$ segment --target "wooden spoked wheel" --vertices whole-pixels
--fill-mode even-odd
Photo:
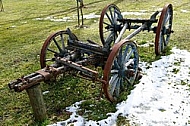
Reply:
[[[73,48],[69,48],[68,45],[67,45],[70,38],[67,32],[68,31],[59,31],[55,33],[54,33],[47,38],[43,45],[41,50],[40,61],[41,68],[43,68],[47,66],[47,65],[51,65],[55,63],[54,58],[57,57],[65,57],[69,55],[71,55],[71,52],[72,54],[74,50]],[[73,34],[76,39],[74,40],[78,40],[76,36]]]
[[[121,25],[123,25],[118,21],[116,20],[119,19],[123,19],[123,16],[122,16],[120,11],[118,7],[116,5],[112,4],[111,4],[107,6],[102,10],[102,12],[100,17],[99,26],[99,32],[101,41],[104,46],[104,47],[109,48],[114,44],[114,42],[116,39],[121,29]]]
[[[117,100],[122,92],[126,90],[129,85],[133,85],[136,79],[138,73],[139,57],[137,47],[135,43],[131,41],[122,40],[114,45],[110,54],[107,60],[103,73],[103,79],[105,83],[103,85],[104,92],[107,99],[112,102],[117,101]]]
[[[160,55],[164,50],[165,48],[168,44],[170,37],[170,36],[172,32],[172,28],[173,12],[173,8],[171,4],[166,4],[168,5],[164,6],[163,11],[162,9],[161,15],[159,19],[158,25],[156,30],[155,45],[155,51],[156,55]]]

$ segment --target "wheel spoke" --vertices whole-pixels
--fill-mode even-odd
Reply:
[[[114,60],[114,66],[116,69],[120,69],[121,66],[119,64],[117,60]]]
[[[122,46],[120,50],[119,49],[118,61],[118,62],[120,65],[121,67],[122,61]]]
[[[61,41],[62,45],[62,49],[65,50],[65,46],[64,39],[62,34],[60,34]]]
[[[128,45],[125,49],[125,50],[123,55],[126,56],[128,52],[129,47]],[[122,57],[124,58],[121,60],[125,61],[126,57]]]
[[[113,23],[109,15],[106,13],[106,15],[111,24],[113,25]]]
[[[118,72],[118,70],[114,69],[112,71],[111,69],[111,74],[117,74]]]
[[[117,32],[115,32],[114,35],[114,42],[115,44],[115,40],[116,40],[118,36]]]
[[[111,30],[111,32],[107,37],[105,40],[105,42],[109,42],[108,43],[113,40],[112,39],[112,38],[114,34]]]
[[[162,44],[163,40],[162,33],[160,33],[161,35],[160,34],[159,45],[159,51],[162,52]]]
[[[123,90],[124,89],[124,85],[123,78],[119,78],[121,79],[120,82],[120,89]]]
[[[117,98],[118,96],[119,98],[120,90],[121,82],[121,78],[118,78],[118,82],[115,90]]]
[[[111,18],[112,24],[114,24],[113,20],[114,22],[113,18],[114,19],[112,12],[112,8],[109,8],[109,10]],[[114,9],[114,8],[113,7],[113,9]]]
[[[166,18],[164,22],[164,27],[165,25],[169,20],[170,18],[170,16],[167,12],[166,17]]]
[[[113,95],[115,89],[119,78],[118,75],[119,74],[114,74],[111,78],[109,83],[110,85],[110,93]]]
[[[118,22],[117,20],[120,14],[119,12],[118,14],[118,11],[115,7],[114,9],[114,18],[113,19],[115,24],[119,23]]]
[[[106,31],[103,32],[106,33],[111,32],[108,30]]]
[[[124,64],[125,66],[126,69],[127,67],[128,66],[134,62],[136,60],[134,59],[129,59],[131,60],[127,60],[129,61]]]
[[[129,53],[128,53],[126,58],[125,58],[124,62],[127,62],[132,55],[133,51],[132,48]]]
[[[161,39],[162,40],[163,50],[165,45],[166,47],[166,43],[167,44],[165,40],[166,40],[164,34]]]
[[[112,25],[108,24],[107,22],[103,22],[103,24],[107,25],[107,26],[103,28],[108,29],[106,27],[112,28]]]
[[[126,83],[131,84],[131,78],[124,77],[124,79],[128,82]]]
[[[48,48],[47,50],[55,54],[57,54],[59,53],[53,50]]]
[[[55,38],[53,38],[53,40],[57,47],[60,53],[62,52],[62,50],[58,43],[57,42]]]

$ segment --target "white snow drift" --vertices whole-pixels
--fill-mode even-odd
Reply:
[[[82,101],[78,102],[71,106],[66,108],[68,112],[69,110],[72,114],[69,119],[50,125],[53,126],[62,126],[69,125],[68,123],[74,120],[77,122],[71,123],[77,126],[115,126],[118,115],[126,117],[130,122],[131,125],[140,126],[190,126],[190,88],[189,90],[190,82],[190,53],[187,51],[174,48],[173,47],[171,55],[161,57],[161,59],[151,63],[151,64],[142,61],[140,65],[143,70],[143,77],[139,83],[135,87],[131,92],[127,100],[117,104],[117,111],[114,113],[110,113],[108,118],[100,121],[96,121],[92,120],[89,121],[81,116],[77,115],[78,106]]]

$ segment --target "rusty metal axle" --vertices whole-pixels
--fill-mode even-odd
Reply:
[[[8,84],[8,85],[10,89],[14,89],[15,92],[20,92],[33,86],[38,84],[39,83],[43,81],[55,80],[57,75],[61,74],[67,71],[72,69],[73,68],[75,70],[81,71],[80,75],[81,74],[82,74],[86,77],[91,79],[92,81],[96,81],[98,76],[98,72],[90,69],[81,65],[68,60],[64,58],[57,57],[56,59],[55,59],[57,63],[62,64],[62,66],[55,68],[57,67],[52,67],[55,65],[49,66],[48,66],[33,73],[26,76],[24,76],[13,81]]]

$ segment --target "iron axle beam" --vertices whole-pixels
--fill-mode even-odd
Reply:
[[[53,65],[37,71],[36,72],[20,78],[9,83],[8,85],[10,89],[14,89],[15,92],[20,92],[31,87],[36,85],[43,81],[48,81],[52,79],[55,80],[57,75],[61,74],[71,69],[68,68],[74,68],[72,69],[80,71],[80,74],[85,75],[85,77],[86,77],[92,80],[92,81],[96,81],[98,77],[98,72],[90,69],[74,62],[68,60],[64,58],[57,57],[55,60],[57,64],[61,64],[61,66],[57,68],[53,67],[56,64],[53,64]],[[86,62],[91,62],[88,60],[86,60]]]

